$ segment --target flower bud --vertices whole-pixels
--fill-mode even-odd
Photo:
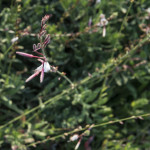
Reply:
[[[34,55],[22,52],[16,52],[16,54],[26,57],[32,58],[35,57]]]

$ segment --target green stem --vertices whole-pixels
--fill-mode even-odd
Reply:
[[[71,85],[73,88],[74,85],[70,79],[62,73],[61,72],[57,70],[56,73],[57,73],[68,81]]]
[[[42,37],[40,37],[40,41],[42,53],[43,53],[44,57],[46,57],[46,55],[45,50],[43,46]]]
[[[92,128],[96,128],[102,126],[108,125],[116,123],[119,123],[125,121],[139,118],[139,119],[143,117],[147,117],[150,116],[150,113],[145,114],[136,116],[132,116],[125,118],[116,120],[110,121],[95,125],[92,126]],[[50,140],[54,140],[58,138],[64,137],[66,134],[67,136],[72,134],[75,133],[83,131],[88,129],[88,127],[84,127],[86,128],[78,129],[79,130],[76,129],[72,131],[68,132],[64,135],[64,133],[53,137],[47,138],[41,141],[35,142],[28,145],[27,146],[27,147],[34,146],[38,144],[44,143]]]
[[[13,58],[12,58],[9,64],[8,69],[7,76],[5,84],[6,86],[9,82],[9,76],[11,68],[13,62]]]
[[[56,73],[57,73],[64,78],[70,83],[72,89],[76,88],[75,89],[77,95],[79,93],[73,82],[65,75],[59,71],[57,69]]]

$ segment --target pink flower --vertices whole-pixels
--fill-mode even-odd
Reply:
[[[74,141],[78,139],[79,137],[79,135],[78,134],[74,134],[74,135],[70,137],[70,141]]]
[[[97,27],[98,26],[103,28],[102,36],[105,37],[106,35],[106,25],[108,24],[108,20],[106,19],[104,14],[101,14],[100,17],[100,21],[101,22],[97,23]]]
[[[42,65],[41,65],[35,69],[35,73],[30,76],[30,77],[26,79],[26,82],[28,82],[38,75],[40,73],[41,73],[40,78],[40,83],[42,83],[44,78],[44,72],[49,72],[50,70],[50,66],[48,62],[44,62],[43,60],[38,60],[42,62]]]

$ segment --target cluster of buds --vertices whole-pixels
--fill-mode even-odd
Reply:
[[[100,22],[96,25],[102,27],[103,29],[102,36],[105,37],[106,35],[106,25],[108,24],[108,20],[106,19],[104,14],[101,14],[100,17]]]
[[[30,81],[32,79],[37,76],[37,75],[41,73],[40,78],[40,83],[42,83],[44,78],[44,72],[48,72],[51,71],[51,67],[47,60],[44,50],[48,43],[50,43],[50,34],[46,35],[46,23],[45,25],[46,21],[50,18],[50,15],[46,15],[42,18],[41,23],[41,29],[39,35],[38,33],[38,37],[40,40],[40,44],[39,42],[36,46],[36,44],[33,44],[33,52],[41,56],[37,56],[30,54],[22,52],[16,52],[16,54],[26,57],[32,58],[36,58],[37,60],[41,62],[41,65],[34,70],[34,74],[32,74],[28,79],[27,77],[26,82]],[[43,36],[44,37],[45,38],[43,43],[42,41]],[[42,53],[38,51],[41,50],[42,50]]]
[[[41,28],[40,32],[38,36],[40,38],[46,34],[46,29],[47,25],[45,24],[47,20],[52,16],[50,15],[46,15],[42,18],[41,23]]]

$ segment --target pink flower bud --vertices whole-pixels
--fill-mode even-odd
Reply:
[[[44,26],[43,24],[42,30],[45,30],[47,26],[46,23]]]
[[[46,41],[50,40],[50,34],[48,34],[45,39],[44,41],[46,42]]]
[[[41,25],[42,26],[43,26],[47,20],[52,16],[50,15],[46,15],[42,18]]]
[[[50,35],[48,34],[45,39],[44,42],[44,48],[49,42],[50,44]]]
[[[46,33],[46,30],[42,30],[39,34],[39,39],[42,35],[43,37]]]
[[[40,49],[41,48],[41,44],[39,42],[36,46],[36,44],[33,44],[33,51],[36,51]]]
[[[32,58],[35,57],[34,55],[22,52],[16,52],[16,54],[26,57]]]
[[[39,42],[37,45],[37,48],[41,48],[41,44]]]
[[[25,57],[34,58],[44,59],[44,57],[41,57],[35,56],[31,54],[21,52],[17,52],[15,53]],[[39,54],[40,54],[40,53],[39,52]]]

